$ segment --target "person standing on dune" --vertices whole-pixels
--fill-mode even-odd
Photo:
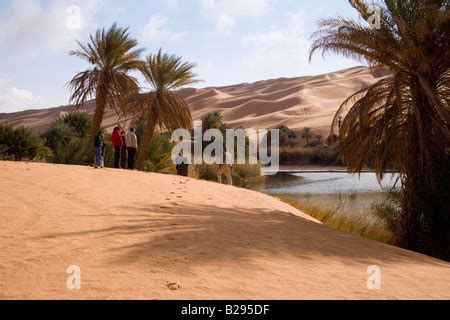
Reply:
[[[114,164],[114,168],[118,168],[117,169],[121,168],[121,150],[124,145],[123,138],[122,139],[121,131],[120,127],[115,127],[112,134],[112,143],[114,147],[115,151]]]
[[[135,128],[130,128],[130,131],[126,134],[125,139],[125,143],[127,147],[128,153],[128,169],[130,170],[134,170],[138,144],[137,137],[135,133]]]
[[[121,132],[122,140],[123,144],[121,148],[121,159],[120,161],[122,170],[127,168],[128,156],[127,146],[125,137],[126,135],[126,133],[123,129]]]
[[[95,168],[102,168],[103,166],[103,160],[102,162],[104,148],[105,146],[104,135],[102,131],[99,131],[96,137],[94,142],[95,150]]]
[[[181,151],[175,161],[177,174],[179,176],[189,177],[189,161],[187,157],[184,157],[182,152]]]

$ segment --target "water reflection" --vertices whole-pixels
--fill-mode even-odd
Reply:
[[[364,213],[374,205],[384,201],[386,197],[385,190],[393,188],[399,175],[395,174],[386,175],[380,185],[374,173],[362,173],[359,175],[352,175],[347,173],[337,172],[315,173],[298,173],[292,174],[283,173],[273,176],[267,177],[265,182],[255,185],[249,187],[256,190],[272,195],[276,195],[281,194],[300,201],[306,205],[334,208],[338,208],[342,211],[355,213],[357,212]]]

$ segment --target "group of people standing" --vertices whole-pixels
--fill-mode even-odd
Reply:
[[[112,144],[114,148],[114,168],[134,170],[138,145],[138,142],[134,127],[130,129],[128,133],[123,130],[123,126],[119,125],[114,128],[111,136]],[[222,176],[225,175],[229,185],[233,185],[232,176],[233,162],[231,153],[226,148],[223,158],[223,164],[218,165],[217,174],[218,183],[222,183]],[[103,168],[104,164],[106,144],[103,130],[99,131],[94,141],[95,151],[95,168]],[[178,175],[187,177],[189,172],[189,160],[180,153],[175,161],[176,169]]]
[[[112,135],[112,143],[115,151],[114,155],[114,168],[118,168],[134,170],[137,151],[138,145],[137,137],[135,133],[135,129],[131,127],[128,133],[123,130],[120,126],[114,128]]]
[[[118,125],[113,131],[111,136],[112,144],[114,148],[114,168],[121,169],[119,168],[134,170],[138,145],[137,137],[134,128],[130,128],[128,133],[124,131],[122,126]],[[95,168],[103,168],[105,155],[106,144],[103,131],[99,131],[94,141],[95,151]]]

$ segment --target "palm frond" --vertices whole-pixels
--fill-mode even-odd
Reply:
[[[70,99],[71,103],[78,107],[83,106],[87,100],[95,98],[96,102],[96,108],[95,117],[91,134],[91,139],[100,127],[105,108],[112,108],[120,116],[124,114],[126,108],[122,102],[126,96],[139,94],[139,85],[137,79],[127,74],[131,71],[142,69],[144,64],[139,58],[144,49],[136,49],[138,42],[129,36],[128,28],[119,28],[115,23],[108,29],[98,29],[95,34],[91,34],[88,43],[84,44],[78,41],[79,50],[70,51],[70,55],[76,56],[90,63],[93,67],[77,74],[67,85],[72,93]]]

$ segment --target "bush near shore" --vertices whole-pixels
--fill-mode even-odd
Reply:
[[[398,227],[400,212],[401,195],[399,192],[389,191],[386,194],[386,199],[382,204],[374,206],[365,213],[361,214],[345,213],[340,210],[340,205],[333,207],[329,207],[314,205],[306,205],[300,201],[284,195],[277,195],[278,199],[289,204],[326,225],[335,229],[353,234],[359,236],[393,245],[397,245],[396,240],[396,233],[400,231]]]

